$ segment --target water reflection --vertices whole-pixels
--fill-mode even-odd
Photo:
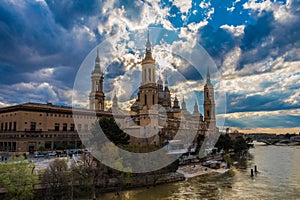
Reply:
[[[204,176],[191,179],[181,182],[157,186],[149,189],[139,189],[121,192],[121,196],[116,196],[112,193],[102,195],[100,199],[152,200],[162,199],[169,200],[177,200],[210,199],[208,200],[221,199],[300,199],[300,147],[298,146],[291,147],[285,146],[271,146],[259,145],[257,144],[255,148],[250,150],[251,156],[244,160],[241,160],[240,165],[227,174]],[[250,176],[250,169],[255,167],[253,165],[257,165],[259,172],[252,179]]]

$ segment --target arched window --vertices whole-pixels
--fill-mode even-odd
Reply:
[[[210,113],[211,112],[207,111],[207,116],[210,117]]]
[[[152,81],[151,78],[151,69],[148,69],[148,80],[151,81]]]
[[[147,105],[147,94],[144,95],[145,101],[145,105]]]

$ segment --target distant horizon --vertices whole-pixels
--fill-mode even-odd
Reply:
[[[251,134],[281,134],[279,135],[286,134],[300,134],[300,127],[286,128],[262,128],[244,129],[240,129],[236,127],[222,127],[224,128],[219,131],[225,133],[227,128],[229,128],[229,133],[231,133],[236,130],[240,132],[238,133]],[[48,102],[25,102],[18,104],[6,105],[4,106],[0,105],[0,109],[1,108],[23,104],[31,103],[44,104],[50,103],[54,106],[58,106],[73,107],[72,104],[64,104]],[[79,105],[77,106],[75,106],[75,108],[79,108],[88,109],[88,107],[83,107]],[[105,101],[109,101],[111,100],[107,100]]]

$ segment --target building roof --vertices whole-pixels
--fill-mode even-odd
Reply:
[[[14,112],[17,111],[27,111],[40,112],[59,113],[65,113],[72,114],[70,113],[77,114],[85,114],[92,115],[96,112],[97,115],[111,115],[113,114],[109,111],[97,111],[84,108],[73,108],[70,106],[64,106],[54,105],[51,103],[41,104],[43,103],[37,103],[27,102],[29,103],[20,104],[6,107],[0,108],[0,113]]]

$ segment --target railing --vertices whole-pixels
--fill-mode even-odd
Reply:
[[[17,129],[12,129],[10,130],[0,130],[0,133],[13,132],[17,131],[15,130]]]
[[[42,129],[25,129],[25,132],[42,132]]]

